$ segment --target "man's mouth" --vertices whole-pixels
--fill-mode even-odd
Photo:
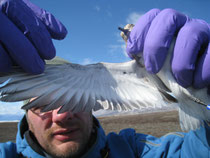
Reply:
[[[73,140],[77,138],[79,133],[79,128],[73,128],[69,129],[61,129],[57,130],[54,132],[53,133],[53,137],[58,140],[63,142],[64,141],[68,141]]]

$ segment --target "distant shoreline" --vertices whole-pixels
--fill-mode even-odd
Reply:
[[[12,121],[8,120],[9,121],[5,120],[7,121],[0,121],[0,123],[17,123],[21,120],[16,120]]]
[[[127,128],[133,128],[135,129],[137,133],[143,133],[153,135],[157,137],[159,137],[170,132],[181,131],[179,124],[179,120],[178,113],[175,109],[170,111],[155,112],[149,113],[128,115],[118,116],[98,117],[100,123],[104,129],[106,134],[111,133],[109,132],[114,132],[118,133],[121,130]],[[15,139],[17,130],[17,126],[18,122],[0,122],[0,142],[12,141],[15,142]]]
[[[99,113],[98,115],[96,112],[96,116],[94,113],[94,116],[98,118],[105,117],[121,116],[137,115],[142,114],[147,114],[151,113],[164,112],[176,111],[176,108],[169,108],[165,109],[152,109],[152,111],[148,110],[142,111],[135,111],[129,112],[131,111],[125,112],[116,112],[112,113],[114,112],[110,110],[110,113],[109,111],[105,113],[105,112],[102,114]],[[21,118],[18,120],[0,120],[0,123],[7,123],[14,122],[18,122],[20,121],[23,116],[23,115],[18,117]]]
[[[107,110],[98,110],[97,112],[93,112],[94,116],[98,118],[99,117],[105,117],[114,116],[118,116],[123,115],[121,116],[131,115],[135,115],[149,113],[160,112],[173,111],[177,109],[175,106],[171,105],[170,107],[154,108],[147,108],[139,110],[125,111],[117,112],[119,111]],[[0,115],[0,123],[5,122],[19,122],[19,120],[21,120],[24,114],[19,115],[18,113],[18,115],[14,115],[8,114],[10,115],[4,114],[2,115]]]

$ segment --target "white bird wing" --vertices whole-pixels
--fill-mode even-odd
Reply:
[[[81,65],[69,63],[53,65],[46,65],[45,72],[39,75],[30,75],[21,71],[20,69],[16,68],[11,72],[0,77],[0,83],[8,82],[0,88],[1,96],[1,101],[12,102],[26,100],[32,98],[36,98],[35,100],[23,106],[23,109],[29,109],[35,107],[44,107],[42,111],[48,111],[57,108],[61,106],[60,113],[70,110],[74,112],[81,111],[86,111],[102,109],[123,110],[128,110],[152,107],[159,107],[168,106],[168,103],[176,101],[167,96],[168,94],[162,85],[161,81],[158,81],[157,77],[147,73],[145,69],[138,66],[138,65],[135,61],[133,61],[122,63],[100,63],[88,65]]]

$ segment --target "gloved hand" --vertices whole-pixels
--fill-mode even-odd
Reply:
[[[43,59],[52,59],[55,55],[55,49],[51,38],[58,39],[62,39],[66,37],[67,31],[63,24],[59,21],[50,13],[38,7],[33,4],[28,0],[2,0],[0,3],[0,8],[2,12],[0,12],[0,22],[1,20],[0,29],[0,72],[8,72],[13,64],[18,65],[22,67],[25,71],[30,73],[37,74],[44,72],[44,63]]]
[[[140,18],[131,32],[129,38],[127,42],[127,53],[132,59],[132,55],[142,52],[144,52],[145,67],[148,71],[152,73],[156,73],[160,70],[163,65],[167,55],[167,52],[173,38],[176,37],[176,42],[172,59],[172,72],[175,78],[180,85],[184,87],[193,86],[196,88],[202,88],[210,86],[210,51],[209,40],[210,34],[209,25],[204,21],[196,19],[191,19],[185,15],[178,12],[172,9],[165,9],[161,11],[157,9],[152,9]]]

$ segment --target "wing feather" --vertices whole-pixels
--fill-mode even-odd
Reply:
[[[22,109],[27,109],[44,106],[43,111],[49,111],[61,107],[59,112],[64,112],[68,110],[71,110],[75,112],[93,109],[97,110],[103,108],[103,109],[120,110],[131,110],[152,107],[156,107],[157,101],[162,103],[160,106],[166,106],[166,104],[163,100],[163,98],[155,85],[155,81],[151,79],[144,68],[139,68],[135,61],[132,61],[124,63],[100,63],[88,65],[85,66],[71,63],[55,65],[47,65],[44,73],[40,75],[29,75],[16,68],[12,73],[2,77],[0,77],[0,82],[2,83],[10,79],[7,84],[2,86],[0,89],[2,97],[1,98],[2,101],[18,101],[36,97],[36,99],[30,103],[26,104]]]

